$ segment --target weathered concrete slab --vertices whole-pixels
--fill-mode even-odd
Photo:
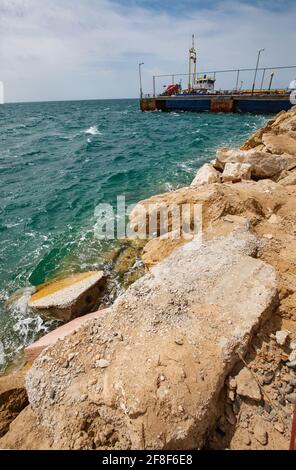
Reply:
[[[75,274],[64,279],[58,280],[41,287],[30,299],[29,304],[31,308],[67,321],[95,310],[93,309],[98,306],[99,300],[102,295],[104,289],[105,281],[104,273],[100,271],[98,272],[90,272]]]
[[[109,311],[54,346],[36,360],[27,378],[27,392],[34,411],[58,448],[70,449],[192,449],[202,446],[207,431],[214,423],[219,394],[226,378],[233,366],[246,351],[253,334],[262,322],[267,319],[278,303],[276,276],[272,267],[253,257],[261,245],[255,237],[245,230],[239,230],[229,236],[206,242],[201,246],[194,241],[183,246],[128,289],[115,303]]]
[[[62,340],[67,336],[78,330],[88,322],[101,317],[103,310],[88,314],[73,320],[70,322],[58,328],[39,339],[38,341],[25,348],[25,358],[28,363],[33,363],[43,350],[50,346],[54,345],[57,341]]]

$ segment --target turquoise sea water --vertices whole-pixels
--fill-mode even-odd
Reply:
[[[117,195],[125,195],[128,204],[133,203],[157,193],[168,191],[191,182],[198,168],[205,162],[213,158],[217,147],[239,144],[266,120],[265,116],[176,113],[140,113],[137,100],[106,100],[100,101],[38,103],[28,104],[7,104],[0,107],[0,370],[27,344],[31,342],[54,324],[31,314],[26,307],[26,291],[6,303],[17,290],[41,283],[57,275],[102,268],[102,252],[108,247],[94,238],[94,210],[97,204],[103,202],[115,203]]]

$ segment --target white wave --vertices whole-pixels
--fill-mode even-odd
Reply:
[[[165,191],[170,192],[171,192],[175,191],[176,187],[171,183],[170,182],[166,182],[164,185],[165,189]]]
[[[86,134],[94,135],[98,135],[101,134],[98,130],[97,126],[92,126],[86,130],[85,133]]]

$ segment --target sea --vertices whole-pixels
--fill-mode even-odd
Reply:
[[[98,240],[95,235],[96,207],[103,203],[115,205],[118,196],[125,196],[128,205],[158,193],[167,192],[189,184],[202,164],[213,159],[218,147],[239,145],[266,121],[267,117],[260,115],[175,113],[141,113],[137,99],[109,100],[5,104],[0,106],[0,374],[19,361],[24,347],[58,325],[55,320],[43,318],[31,312],[27,305],[28,299],[35,286],[70,273],[104,269],[104,254],[115,242]],[[115,298],[120,289],[115,289],[113,293]]]

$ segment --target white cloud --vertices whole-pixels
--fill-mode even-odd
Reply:
[[[198,36],[200,67],[204,69],[218,69],[254,66],[258,47],[265,47],[266,51],[262,57],[262,65],[282,65],[296,63],[294,53],[296,41],[295,19],[296,15],[296,6],[282,12],[273,12],[262,8],[224,1],[214,10],[197,9],[187,14],[175,16],[141,8],[123,8],[107,0],[41,0],[0,0],[0,79],[5,83],[6,101],[135,97],[138,93],[137,61],[145,61],[144,74],[144,91],[151,91],[151,76],[155,74],[187,70],[187,52],[192,31]]]

